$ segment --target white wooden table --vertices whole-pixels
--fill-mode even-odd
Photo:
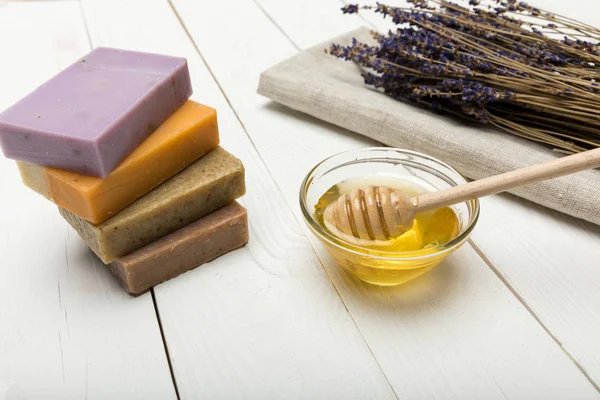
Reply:
[[[471,242],[440,266],[412,284],[395,288],[379,288],[360,283],[341,273],[303,225],[297,199],[301,179],[314,164],[334,152],[373,145],[371,141],[269,102],[255,94],[259,72],[299,51],[363,24],[385,29],[380,16],[342,16],[337,0],[94,0],[0,1],[0,110],[7,107],[95,46],[112,46],[187,57],[195,91],[193,99],[218,108],[223,146],[241,158],[246,165],[248,193],[242,200],[250,215],[251,240],[248,246],[160,286],[138,298],[130,298],[49,203],[22,185],[14,162],[0,157],[0,366],[0,399],[228,399],[245,398],[268,399],[600,399],[600,228],[506,195],[482,199],[482,216]],[[536,4],[600,26],[600,6],[597,0],[537,0]]]

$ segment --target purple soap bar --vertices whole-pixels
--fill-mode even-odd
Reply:
[[[182,58],[107,48],[98,48],[51,79],[0,115],[0,145],[6,157],[31,163],[104,178],[130,153],[189,98],[192,93],[190,78],[186,60]]]

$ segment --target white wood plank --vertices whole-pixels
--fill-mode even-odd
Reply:
[[[483,198],[480,222],[473,236],[475,245],[489,261],[499,275],[523,301],[593,382],[598,388],[600,381],[600,282],[600,227],[562,215],[509,195]],[[557,0],[532,0],[530,4],[600,27],[600,3],[593,0],[579,0],[568,2]],[[270,0],[260,0],[265,8],[286,32],[289,37],[303,44],[301,28],[285,20],[294,14],[297,20],[301,11],[312,8],[305,5],[300,9],[284,10],[280,3]],[[326,34],[332,37],[347,30],[341,23],[329,23],[328,30],[320,39],[315,30],[310,31],[308,42],[317,43],[321,40],[326,40]],[[364,19],[381,30],[389,29],[392,24],[384,22],[381,16],[370,12],[363,12]],[[401,6],[407,3],[402,0],[389,0],[385,3]],[[337,0],[330,3],[337,5]]]
[[[600,387],[600,227],[543,208],[528,202],[506,195],[482,200],[483,213],[479,228],[472,239],[498,272],[536,315],[548,330],[594,382]],[[579,0],[568,2],[557,0],[533,0],[532,4],[600,27],[600,3],[593,0]]]
[[[241,201],[249,210],[251,238],[248,246],[156,288],[157,301],[180,393],[184,398],[395,398],[394,394],[354,323],[320,265],[308,242],[250,141],[167,3],[161,0],[140,0],[125,2],[119,0],[85,1],[83,5],[94,45],[115,46],[185,56],[189,62],[195,93],[193,98],[217,108],[223,146],[242,159],[246,167],[248,195]]]
[[[300,48],[308,48],[319,44],[328,39],[355,29],[358,26],[367,25],[361,14],[353,15],[348,14],[340,18],[341,8],[345,3],[341,0],[330,0],[321,2],[310,0],[306,2],[301,1],[259,0],[257,4],[267,15],[285,36]],[[309,12],[310,21],[298,16],[307,14]],[[365,1],[360,4],[371,4]],[[302,10],[309,7],[311,10]],[[309,26],[317,29],[308,28]]]
[[[0,215],[0,353],[0,399],[61,399],[151,398],[172,399],[176,397],[151,296],[146,295],[136,299],[130,298],[106,272],[62,219],[53,205],[23,186],[13,161],[0,157],[0,195],[3,211]],[[58,71],[90,50],[78,3],[71,1],[58,2],[11,3],[0,6],[0,51],[2,55],[2,73],[0,77],[0,109],[4,109]]]
[[[318,253],[337,288],[399,397],[404,398],[587,398],[598,398],[598,393],[568,357],[494,274],[468,246],[437,270],[406,287],[382,289],[356,283],[336,268],[318,245]],[[295,49],[252,1],[199,3],[192,0],[174,0],[175,6],[234,108],[239,115],[286,199],[298,218],[297,193],[300,181],[311,166],[330,153],[368,144],[366,140],[273,105],[254,94],[259,74],[262,70],[294,53]],[[311,13],[329,2],[320,0],[299,2],[260,2],[265,9],[272,3],[306,25],[302,31],[313,35],[325,24]],[[299,42],[303,40],[287,32],[291,39]],[[324,29],[331,35],[332,21]],[[212,32],[221,32],[217,41]]]

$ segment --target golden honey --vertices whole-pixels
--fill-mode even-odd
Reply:
[[[460,220],[451,207],[443,208],[417,214],[412,228],[400,236],[378,244],[360,246],[339,240],[336,246],[324,241],[324,243],[343,268],[361,280],[378,285],[396,285],[412,279],[426,272],[441,262],[448,254],[445,250],[444,245],[456,238],[461,232]],[[435,190],[425,182],[415,179],[402,179],[390,176],[375,175],[347,180],[333,186],[322,195],[315,206],[314,217],[321,227],[327,230],[323,220],[323,214],[328,205],[337,200],[340,196],[348,193],[354,189],[380,185],[400,190],[412,197]]]

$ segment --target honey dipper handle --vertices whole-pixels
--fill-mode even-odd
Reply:
[[[468,200],[506,191],[521,186],[566,175],[600,166],[600,148],[598,148],[523,168],[475,181],[436,192],[428,193],[411,199],[416,212],[422,212],[463,202]]]

